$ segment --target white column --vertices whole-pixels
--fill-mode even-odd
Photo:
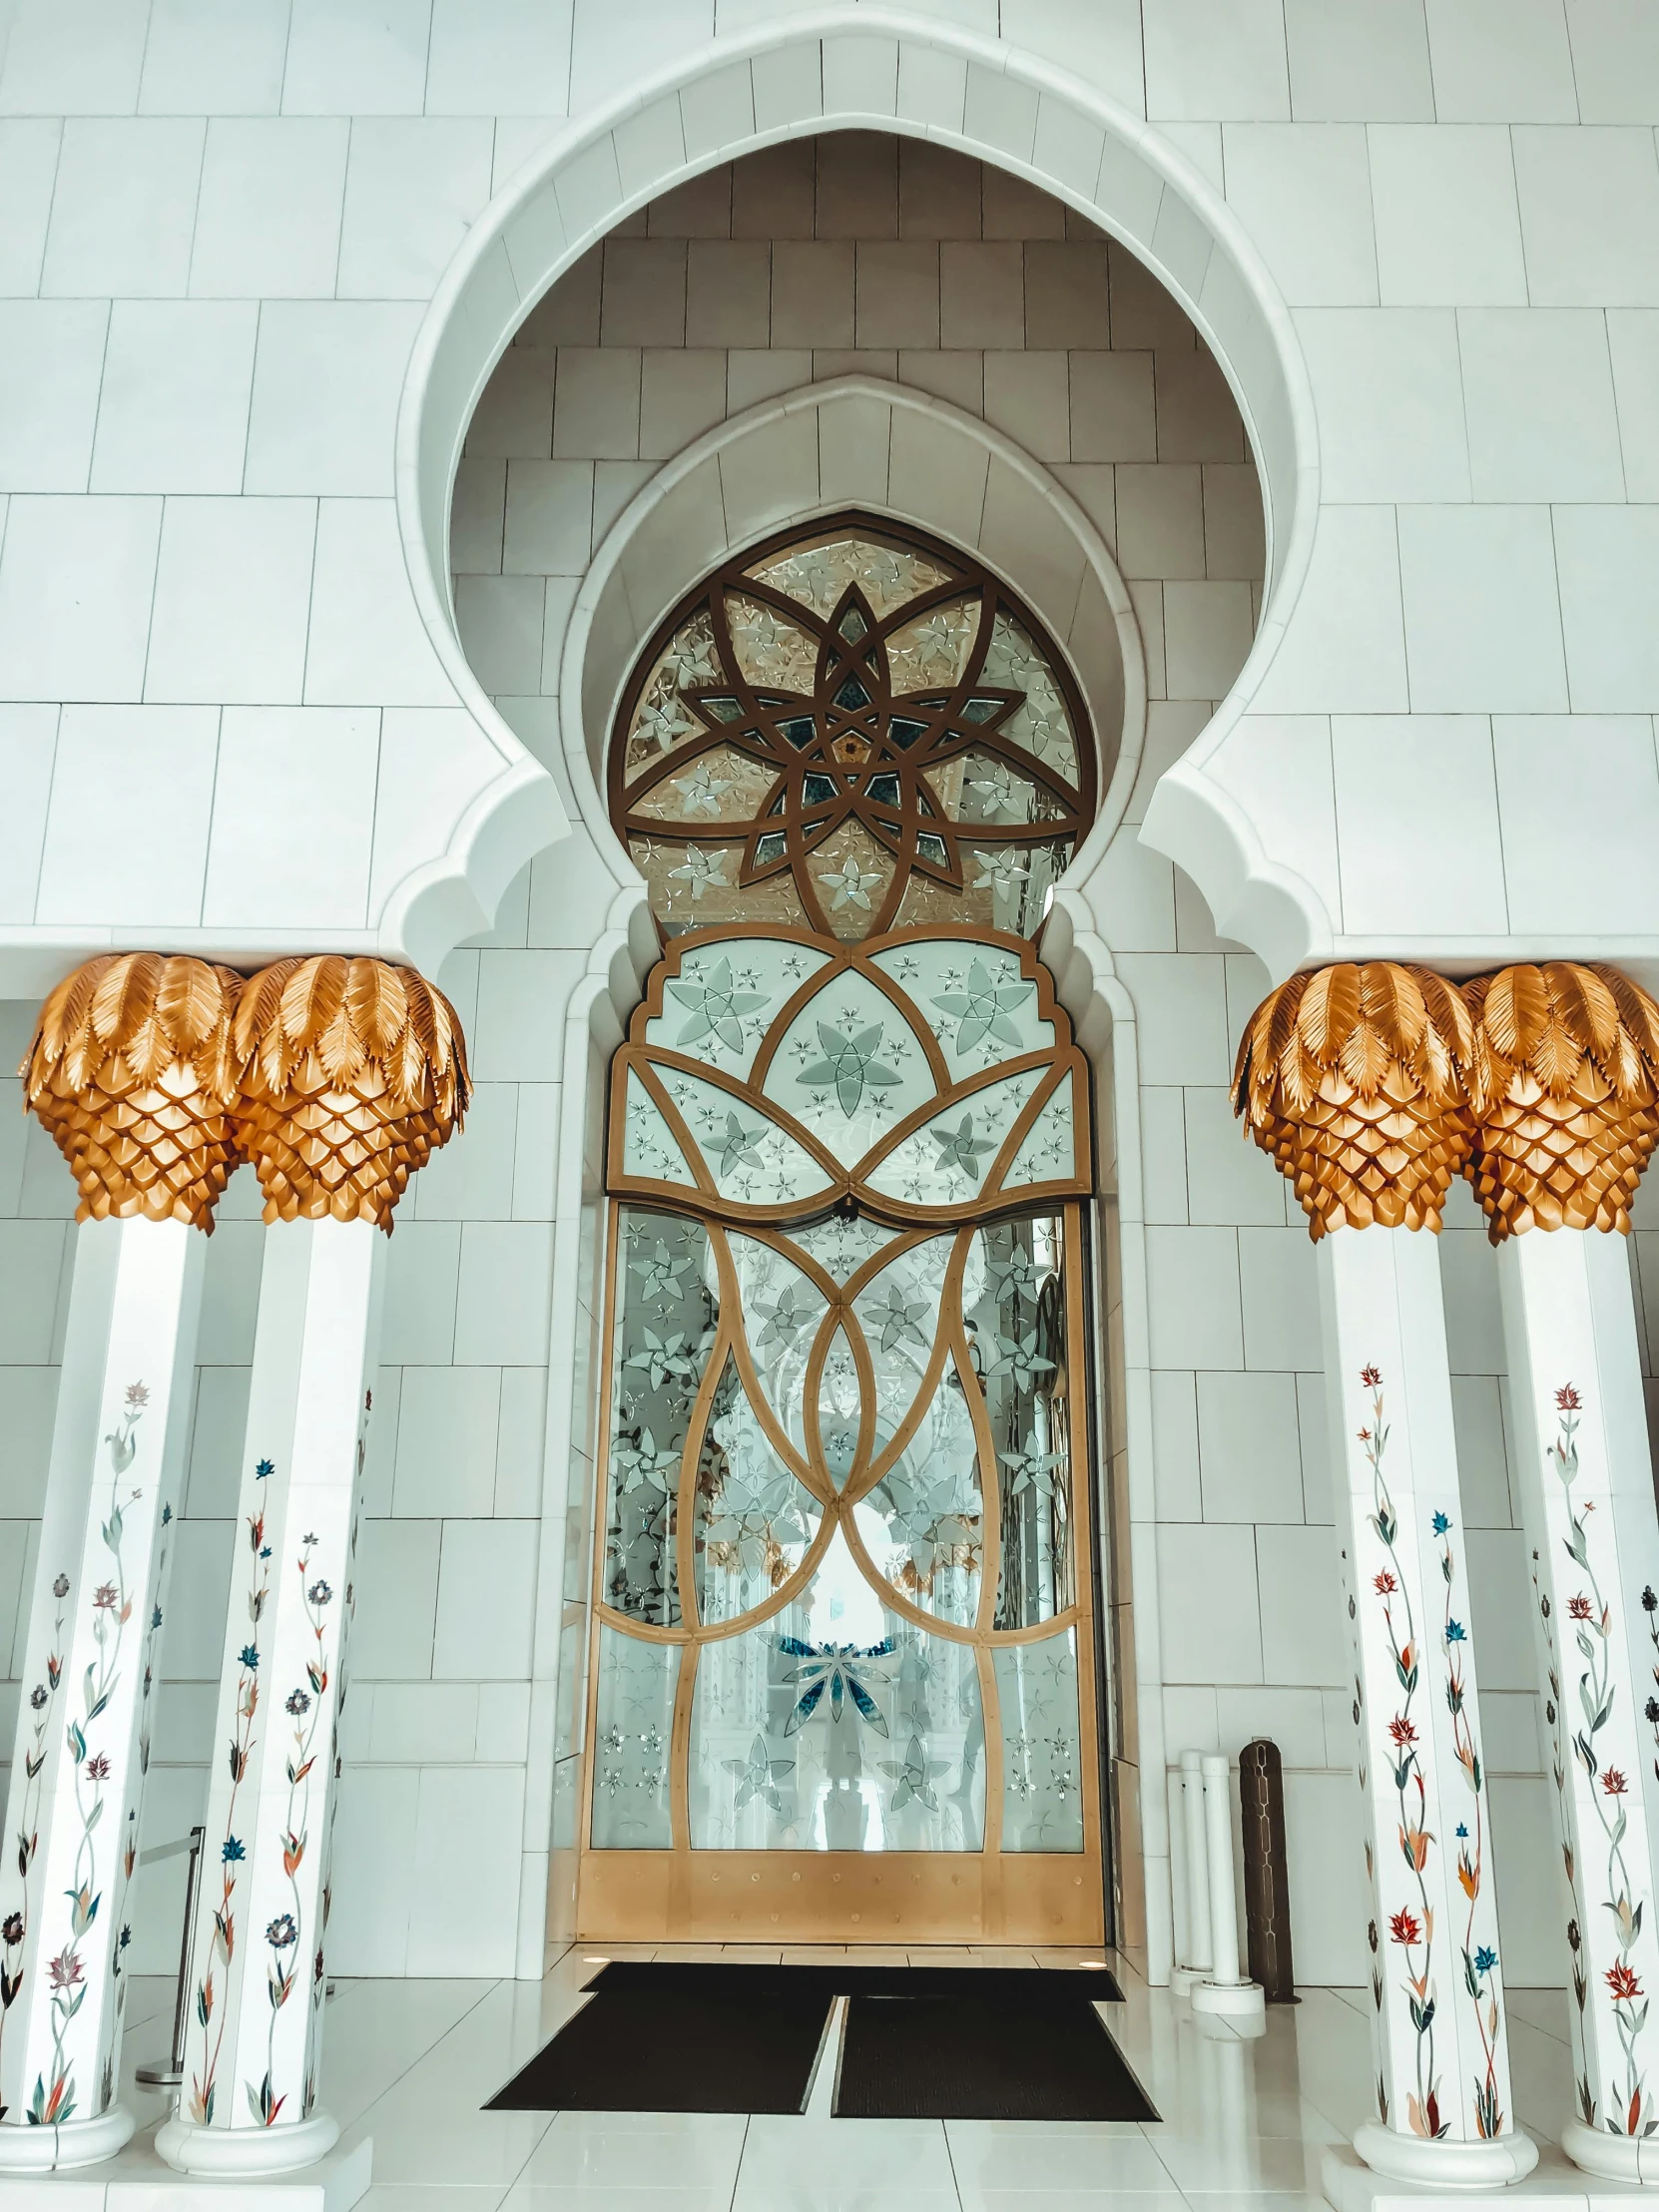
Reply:
[[[1429,1233],[1374,1227],[1330,1233],[1318,1248],[1337,1524],[1354,1652],[1359,1767],[1372,1898],[1374,2040],[1380,2119],[1359,2129],[1354,2147],[1373,2169],[1396,2179],[1457,2186],[1508,2183],[1532,2168],[1537,2148],[1514,2128],[1493,1883],[1490,1810],[1482,1759],[1437,1246]]]
[[[1626,1241],[1614,1233],[1535,1229],[1504,1241],[1498,1255],[1510,1394],[1535,1600],[1535,1639],[1560,1829],[1573,1991],[1574,2117],[1562,2130],[1562,2147],[1585,2171],[1626,2182],[1659,2183],[1659,2027],[1650,2026],[1650,2003],[1659,1985],[1659,1912],[1652,1847],[1659,1828],[1659,1538]]]
[[[1265,2022],[1265,1999],[1261,1986],[1247,1979],[1241,1971],[1233,1834],[1230,1761],[1222,1754],[1204,1754],[1201,1765],[1211,1961],[1208,1975],[1194,1983],[1191,1994],[1194,2012],[1224,2015],[1247,2033],[1249,2022]]]
[[[190,1416],[205,1238],[180,1221],[90,1221],[77,1228],[70,1304],[0,1867],[0,2173],[78,2167],[110,2156],[133,2134],[134,2116],[115,2102],[126,1986],[127,1895],[137,1853],[152,1714],[153,1658]]]
[[[1183,1848],[1185,1941],[1183,1956],[1171,1973],[1171,1986],[1180,1994],[1189,1994],[1195,1983],[1209,1975],[1212,1959],[1210,1892],[1201,1752],[1189,1749],[1180,1755],[1179,1789],[1179,1827]]]
[[[182,2172],[239,2175],[282,2172],[322,2157],[338,2136],[337,2124],[316,2103],[325,1980],[324,1943],[345,1638],[350,1616],[358,1495],[376,1355],[385,1238],[368,1223],[322,1220],[274,1225],[267,1234],[195,1945],[194,1982],[178,2112],[158,2133],[157,2150]]]

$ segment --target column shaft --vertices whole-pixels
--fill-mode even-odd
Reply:
[[[332,2119],[314,2109],[322,2024],[329,1835],[334,1811],[345,1636],[350,1617],[358,1493],[376,1353],[385,1239],[368,1223],[321,1220],[276,1225],[268,1230],[207,1823],[206,1864],[196,1932],[195,1973],[179,2115],[164,2127],[157,2147],[184,2171],[275,2172],[319,2157],[338,2132]]]
[[[1329,1235],[1318,1248],[1337,1523],[1354,1653],[1358,1767],[1366,1811],[1366,1854],[1371,1887],[1375,2051],[1381,2124],[1362,2129],[1355,2145],[1373,2167],[1402,2179],[1448,2178],[1454,2161],[1460,2182],[1509,2181],[1535,2162],[1535,2146],[1514,2130],[1491,1859],[1491,1820],[1482,1758],[1437,1245],[1424,1233],[1375,1227]]]
[[[24,1700],[14,1752],[0,1883],[4,1972],[0,1999],[0,2170],[77,2165],[107,2156],[132,2134],[133,2117],[114,2103],[125,1996],[126,1899],[137,1855],[153,1711],[154,1653],[191,1408],[205,1239],[180,1221],[88,1221],[76,1231],[74,1273],[24,1670]]]
[[[1659,2146],[1644,2143],[1659,2121],[1659,2027],[1649,2026],[1650,1997],[1659,1984],[1659,1917],[1653,1854],[1659,1823],[1659,1536],[1626,1243],[1621,1236],[1563,1228],[1511,1237],[1498,1250],[1510,1397],[1535,1598],[1535,1642],[1561,1839],[1571,1976],[1576,2114],[1562,2145],[1588,2171],[1626,2180],[1659,2180]]]

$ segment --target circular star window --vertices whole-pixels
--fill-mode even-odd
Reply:
[[[625,698],[610,764],[610,805],[667,935],[731,922],[788,924],[850,941],[897,928],[969,925],[1031,936],[1096,808],[1095,747],[1073,679],[1040,623],[997,579],[968,557],[904,526],[846,513],[773,540],[729,562],[677,607],[653,638]]]

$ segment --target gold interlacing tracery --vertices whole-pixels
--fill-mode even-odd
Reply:
[[[1070,681],[1031,620],[971,561],[893,526],[841,515],[733,561],[662,626],[624,703],[611,770],[615,818],[643,866],[669,946],[612,1068],[606,1179],[611,1205],[579,1919],[588,1934],[832,1933],[840,1939],[1098,1939],[1103,1930],[1081,1203],[1093,1187],[1087,1068],[1028,941],[1093,804],[1092,751]],[[1016,630],[1022,683],[1003,682]]]

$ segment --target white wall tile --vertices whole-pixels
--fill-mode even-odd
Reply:
[[[432,1643],[438,1581],[441,1524],[436,1520],[366,1520],[361,1527],[356,1575],[357,1601],[351,1644],[352,1674],[359,1681],[428,1679],[432,1672]],[[394,1233],[394,1247],[402,1231]]]
[[[1314,1247],[1304,1226],[1284,1228],[1244,1227],[1239,1230],[1239,1272],[1243,1310],[1245,1363],[1249,1368],[1307,1372],[1321,1367],[1322,1359]]]
[[[1412,709],[1420,712],[1557,711],[1568,705],[1549,513],[1542,507],[1496,506],[1401,508],[1398,515],[1400,567]]]
[[[1164,1678],[1167,1683],[1228,1684],[1259,1682],[1263,1677],[1256,1548],[1250,1528],[1181,1525],[1159,1528],[1157,1539],[1159,1619]]]
[[[1224,971],[1220,959],[1138,953],[1123,955],[1115,964],[1135,1004],[1140,1078],[1143,1083],[1208,1085],[1226,1081],[1230,1072],[1226,1027]]]
[[[431,0],[293,0],[281,104],[288,115],[419,115],[423,104]]]
[[[1454,1206],[1448,1204],[1438,1245],[1446,1323],[1449,1368],[1452,1374],[1504,1374],[1506,1367],[1499,1310],[1491,1295],[1491,1253],[1483,1228],[1454,1226],[1475,1212],[1464,1185],[1453,1186]]]
[[[117,301],[113,304],[98,407],[97,435],[92,457],[91,489],[102,492],[234,493],[241,490],[259,308],[253,302]]]
[[[0,114],[130,115],[135,110],[145,46],[148,11],[126,0],[21,0],[13,15],[0,78]]]
[[[467,431],[466,452],[471,456],[491,458],[528,457],[546,459],[551,451],[554,375],[554,355],[514,346],[506,352],[486,386]]]
[[[17,496],[10,503],[0,567],[0,658],[12,696],[22,699],[128,701],[141,695],[162,502],[153,498],[38,498]],[[77,579],[73,594],[61,588],[68,575]]]
[[[1579,116],[1563,0],[1425,0],[1436,115],[1440,122],[1578,122]]]
[[[1332,730],[1345,931],[1386,933],[1407,912],[1417,934],[1502,934],[1508,926],[1503,852],[1488,719],[1481,715],[1417,717],[1333,717]],[[1425,810],[1420,803],[1424,789],[1436,791],[1436,806]]]
[[[7,210],[7,220],[0,232],[0,295],[30,295],[38,290],[63,127],[57,119],[27,119],[0,121],[0,205]]]
[[[37,919],[46,924],[149,924],[193,928],[199,921],[219,723],[217,709],[69,706],[62,712],[53,805],[48,817]],[[165,810],[154,804],[159,788],[170,795]]]
[[[1435,113],[1427,41],[1421,0],[1368,0],[1364,7],[1334,6],[1330,0],[1285,0],[1285,25],[1288,49],[1292,114],[1300,121],[1433,122]]]
[[[30,492],[80,492],[87,488],[109,309],[103,300],[0,300],[0,490]]]
[[[1393,514],[1386,508],[1324,506],[1320,512],[1310,568],[1286,638],[1265,677],[1254,704],[1263,711],[1297,714],[1335,709],[1389,712],[1407,708],[1397,540]]]
[[[1452,1378],[1451,1388],[1463,1525],[1509,1527],[1512,1519],[1498,1378],[1461,1376]],[[1497,1297],[1494,1266],[1490,1295]]]
[[[1378,276],[1366,133],[1359,124],[1298,123],[1273,125],[1229,124],[1224,133],[1228,200],[1262,253],[1291,305],[1367,303],[1378,299]]]
[[[724,351],[679,348],[672,350],[649,349],[642,356],[639,449],[643,459],[663,459],[677,453],[725,417],[727,410],[727,363]]]
[[[222,730],[203,917],[205,926],[229,928],[357,929],[365,924],[378,751],[378,715],[372,710],[226,708]],[[326,788],[330,806],[317,810],[313,795]]]
[[[144,694],[153,701],[297,701],[303,676],[315,509],[308,500],[177,498],[166,501]]]
[[[1203,1494],[1203,1517],[1207,1523],[1250,1522],[1302,1524],[1303,1494],[1295,1376],[1280,1373],[1200,1373],[1196,1380]],[[1261,1546],[1266,1551],[1278,1542],[1277,1532]]]
[[[563,115],[567,107],[571,34],[571,0],[433,0],[425,111],[430,115],[523,114]]]
[[[1154,120],[1285,120],[1290,112],[1284,20],[1280,0],[1143,0],[1147,115]]]
[[[1152,1365],[1156,1368],[1237,1369],[1245,1365],[1236,1232],[1225,1228],[1149,1227],[1146,1232],[1149,1328]]]
[[[1250,1139],[1233,1112],[1230,1092],[1226,1088],[1193,1086],[1185,1091],[1186,1184],[1189,1220],[1196,1224],[1282,1226],[1287,1218],[1284,1181],[1273,1164]]]
[[[1256,627],[1252,588],[1245,583],[1168,581],[1163,586],[1165,681],[1169,698],[1218,700],[1225,696],[1247,657]]]
[[[1659,123],[1659,18],[1644,0],[1567,0],[1567,16],[1580,121],[1587,124]]]
[[[1590,309],[1464,309],[1457,318],[1468,427],[1472,492],[1475,499],[1496,501],[1621,500],[1626,488],[1608,347],[1607,316]]]
[[[1257,1540],[1258,1579],[1261,1597],[1263,1675],[1269,1682],[1339,1687],[1349,1683],[1351,1668],[1341,1600],[1337,1541],[1333,1529],[1315,1526],[1262,1529]]]
[[[319,504],[304,696],[309,704],[382,704],[388,706],[452,706],[455,698],[420,619],[405,569],[391,500],[322,499]]]
[[[1313,381],[1321,434],[1323,495],[1340,502],[1466,500],[1470,489],[1456,318],[1448,309],[1304,309],[1296,318]]]
[[[27,923],[33,920],[56,747],[59,710],[45,705],[0,706],[0,786],[8,795],[6,808],[0,812],[0,922]]]
[[[209,127],[189,289],[196,296],[287,298],[328,296],[334,291],[349,125],[341,118],[215,119]]]
[[[548,1355],[548,1316],[551,1282],[551,1232],[540,1223],[469,1222],[463,1229],[454,1355],[457,1364],[545,1365]]]
[[[1001,0],[1001,34],[1014,45],[1082,75],[1139,114],[1144,111],[1140,12],[1135,0],[1095,0],[1081,13],[1066,0]],[[1043,119],[1039,109],[1038,146],[1042,145]]]
[[[394,1226],[387,1266],[381,1352],[382,1365],[447,1366],[453,1358],[456,1294],[462,1231],[457,1224],[401,1219]]]
[[[559,348],[552,448],[554,456],[606,459],[636,458],[639,452],[640,354],[636,348]]]
[[[1649,712],[1659,707],[1659,645],[1646,614],[1659,573],[1659,508],[1648,506],[1562,506],[1554,511],[1554,539],[1571,706],[1589,713]]]
[[[370,1768],[347,1762],[339,1791],[333,1854],[334,1891],[329,1956],[339,1974],[402,1974],[407,1964],[409,1920],[413,1908],[415,1875],[412,1859],[387,1866],[384,1838],[391,1833],[411,1837],[416,1833],[421,1777],[419,1769]],[[362,1596],[352,1646],[354,1671],[360,1671]]]
[[[455,595],[457,629],[470,667],[488,694],[512,696],[536,691],[543,664],[543,630],[545,586],[540,576],[510,574],[501,576],[464,576],[456,578]]]
[[[404,1518],[472,1517],[488,1519],[491,1514],[495,1480],[500,1371],[490,1367],[464,1368],[407,1368],[403,1374],[394,1479],[393,1513]]]
[[[513,1202],[518,1085],[475,1082],[463,1131],[432,1157],[415,1183],[412,1201],[420,1220],[481,1220],[514,1218]]]
[[[506,1976],[514,1971],[526,1783],[520,1770],[479,1768],[446,1769],[440,1766],[422,1768],[410,1870],[413,1897],[419,1902],[441,1894],[464,1853],[478,1879],[453,1889],[453,1911],[435,1921],[423,1915],[411,1934],[411,1969],[436,1974],[482,1973]]]
[[[1526,304],[1528,289],[1508,132],[1496,126],[1374,126],[1369,133],[1381,299],[1387,304]]]
[[[539,1528],[532,1522],[449,1519],[444,1522],[432,1671],[434,1679],[511,1680],[529,1676]]]
[[[378,781],[374,801],[374,836],[368,919],[378,919],[387,896],[409,871],[433,857],[434,848],[472,796],[488,778],[498,757],[471,716],[458,708],[447,710],[387,709],[381,717]]]
[[[139,113],[180,115],[273,114],[279,106],[289,19],[289,0],[240,0],[236,7],[221,6],[220,0],[152,0],[138,99]]]
[[[419,310],[413,303],[318,301],[269,301],[262,307],[248,438],[246,489],[251,492],[351,496],[390,496],[396,411]]]
[[[493,130],[487,119],[365,120],[353,120],[347,169],[336,290],[339,297],[427,299],[490,195]]]
[[[203,165],[204,124],[199,120],[130,119],[105,121],[71,117],[64,127],[41,282],[42,293],[61,295],[169,296],[184,292]]]
[[[1659,162],[1651,129],[1519,126],[1511,133],[1530,297],[1534,303],[1613,307],[1659,305]]]
[[[1612,310],[1605,315],[1616,397],[1619,433],[1627,493],[1631,499],[1651,500],[1659,497],[1659,312],[1639,310]]]
[[[1659,834],[1659,780],[1651,720],[1645,715],[1599,717],[1580,713],[1570,719],[1542,716],[1493,718],[1493,742],[1507,876],[1510,926],[1518,933],[1647,932],[1659,917],[1659,892],[1649,860]],[[1595,851],[1598,861],[1592,876],[1559,865],[1559,854],[1572,849]],[[1560,764],[1570,756],[1574,773],[1563,777]]]

